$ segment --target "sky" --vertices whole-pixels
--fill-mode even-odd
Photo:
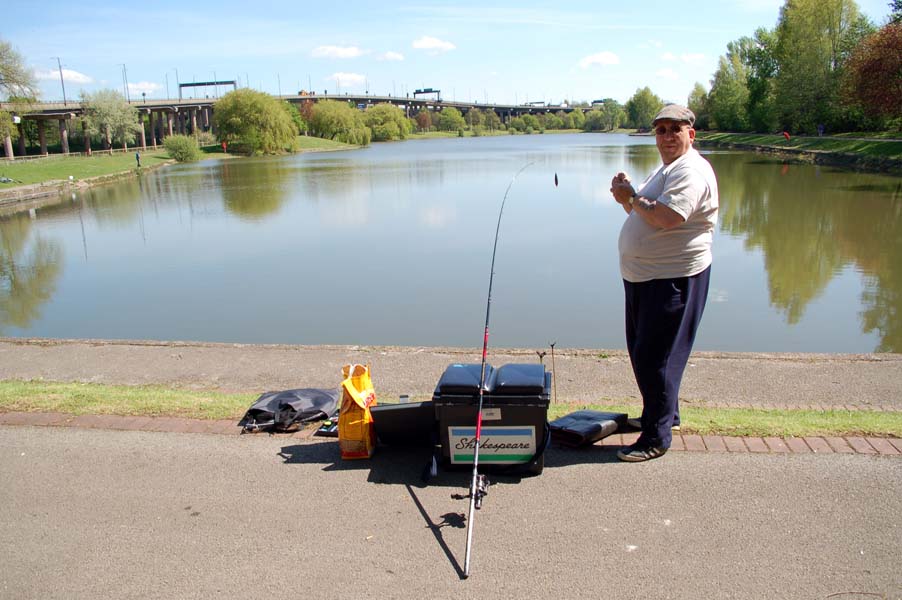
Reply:
[[[136,100],[178,97],[177,83],[229,80],[272,94],[297,94],[300,89],[322,92],[405,96],[425,87],[441,90],[441,99],[494,104],[541,102],[552,104],[610,98],[625,102],[640,88],[647,86],[665,101],[684,104],[696,81],[708,87],[728,42],[753,34],[758,27],[775,28],[783,0],[705,0],[681,3],[653,0],[565,3],[495,0],[439,2],[425,0],[381,2],[296,0],[267,2],[193,0],[140,2],[58,1],[11,1],[5,8],[0,39],[11,43],[35,73],[43,101],[62,100],[61,66],[67,99],[77,99],[80,94],[110,87]],[[858,0],[859,9],[878,25],[885,23],[890,0]],[[227,92],[226,87],[185,89],[184,97],[213,97]]]

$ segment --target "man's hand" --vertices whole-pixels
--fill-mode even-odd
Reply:
[[[610,190],[614,197],[615,201],[622,205],[628,214],[631,210],[629,202],[635,193],[635,190],[632,185],[629,176],[623,172],[619,172],[613,177]]]

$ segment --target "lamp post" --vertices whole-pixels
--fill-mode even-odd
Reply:
[[[176,76],[176,82],[178,89],[179,96],[179,100],[183,99],[182,98],[182,89],[180,85],[180,80],[177,67],[176,69],[175,67],[174,69]]]
[[[64,83],[63,72],[61,66],[61,62],[59,57],[51,57],[57,59],[63,96],[64,106],[67,106],[67,102],[65,88]]]
[[[126,64],[120,64],[122,68],[123,84],[126,99],[129,104],[130,102],[130,98],[128,90],[127,73]]]

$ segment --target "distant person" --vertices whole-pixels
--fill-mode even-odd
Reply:
[[[139,168],[141,167],[140,156],[140,152],[136,152],[135,155],[137,166]]]
[[[672,443],[672,428],[680,424],[678,400],[680,385],[707,299],[712,258],[712,244],[718,209],[718,186],[713,168],[692,146],[695,136],[693,112],[683,106],[667,105],[653,119],[657,147],[663,163],[636,189],[623,171],[612,178],[611,193],[628,215],[622,227],[619,240],[620,265],[625,291],[626,342],[635,378],[642,396],[643,408],[638,424],[642,431],[636,443],[619,449],[617,456],[623,461],[638,462],[659,457],[666,453]]]

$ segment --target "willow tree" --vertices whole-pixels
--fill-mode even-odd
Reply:
[[[248,154],[276,154],[294,147],[298,131],[285,104],[271,95],[246,88],[242,88],[228,93],[214,104],[214,121],[219,141],[224,141],[231,145],[233,144]]]

